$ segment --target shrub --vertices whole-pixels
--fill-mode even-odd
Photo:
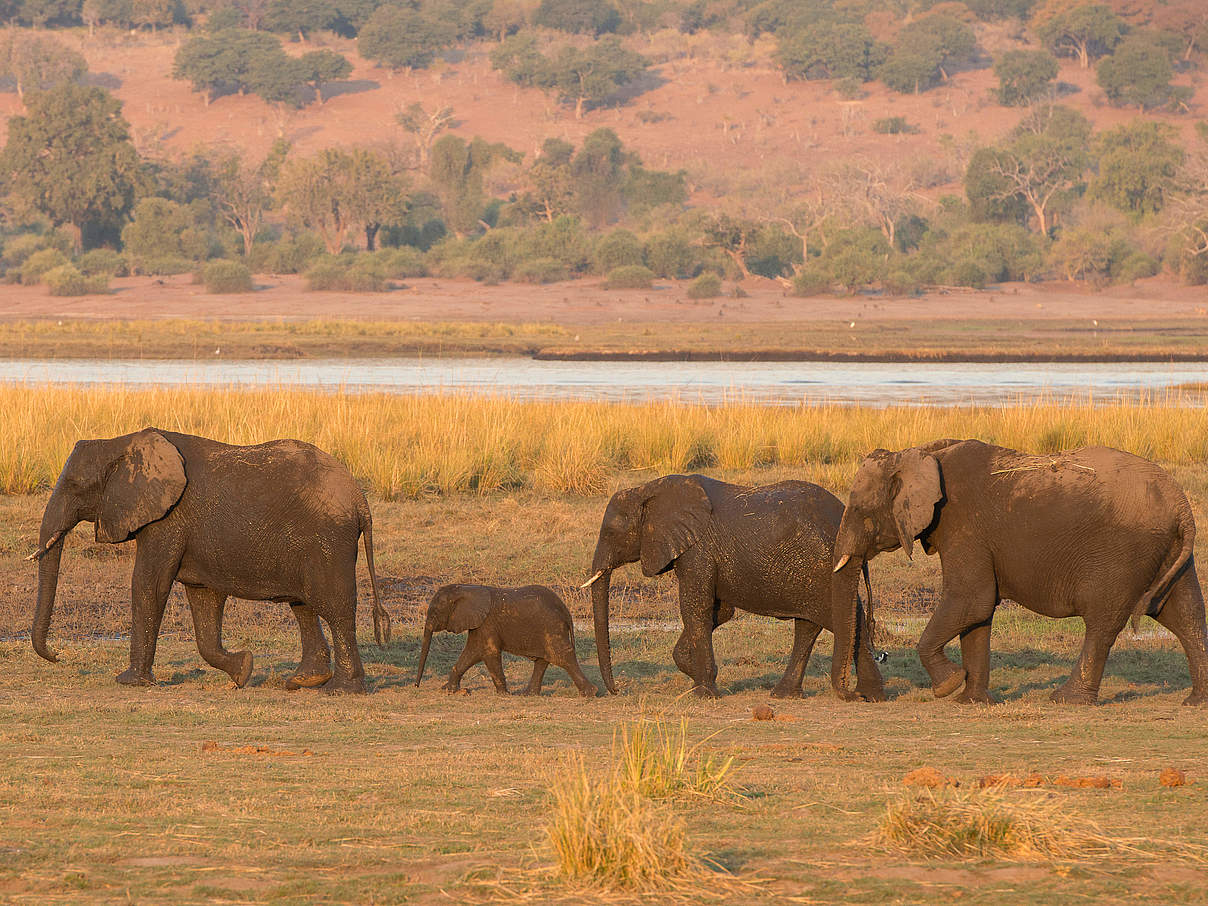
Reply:
[[[892,269],[882,281],[884,290],[889,294],[898,296],[915,295],[920,291],[922,284],[917,275],[906,269],[901,267]]]
[[[58,296],[76,296],[83,295],[89,291],[87,281],[83,273],[71,264],[67,263],[54,267],[41,275],[43,281],[48,287],[51,295]]]
[[[334,260],[317,263],[305,272],[306,288],[312,291],[329,291],[346,289],[346,269]]]
[[[507,252],[513,257],[509,269],[514,268],[522,259],[552,258],[574,273],[587,270],[591,256],[591,240],[578,217],[563,215],[550,222],[516,232]],[[484,236],[480,243],[489,237]]]
[[[42,248],[41,250],[33,252],[24,261],[20,268],[20,282],[25,285],[33,285],[39,283],[45,273],[53,269],[69,264],[68,257],[56,248]]]
[[[602,237],[596,242],[592,255],[594,272],[598,274],[606,274],[615,268],[628,265],[642,265],[644,262],[642,244],[633,233],[624,229],[617,229]]]
[[[43,234],[26,233],[14,237],[5,243],[0,261],[8,269],[19,269],[26,260],[36,252],[48,249],[56,249],[65,254],[70,250],[70,241],[57,231]]]
[[[701,270],[701,250],[685,237],[677,233],[669,232],[651,236],[646,240],[643,252],[646,266],[658,277],[680,279],[695,277]]]
[[[112,249],[104,248],[98,248],[86,252],[76,261],[76,265],[85,276],[94,276],[103,275],[108,277],[119,276],[125,276],[128,272],[126,261],[122,255]]]
[[[615,268],[608,273],[605,283],[605,289],[650,289],[656,274],[650,269],[641,265],[626,265]]]
[[[965,258],[951,265],[946,272],[946,282],[954,286],[964,286],[979,289],[983,289],[990,279],[982,262],[972,258]]]
[[[999,87],[996,92],[1000,103],[1006,106],[1025,106],[1043,97],[1048,91],[1053,80],[1058,76],[1059,68],[1056,59],[1045,50],[1012,50],[1005,53],[994,62],[994,72],[999,80]]]
[[[569,279],[571,275],[566,266],[555,258],[547,257],[524,260],[514,268],[512,276],[516,281],[527,283],[544,284]]]
[[[384,292],[390,288],[390,281],[383,271],[381,261],[375,261],[372,256],[350,254],[335,258],[328,258],[313,265],[305,274],[308,291]]]
[[[253,271],[259,273],[284,274],[295,274],[303,272],[325,253],[325,247],[320,237],[313,233],[303,232],[291,237],[267,243],[260,243],[254,246],[248,263]]]
[[[371,254],[377,262],[377,266],[384,277],[391,279],[401,279],[411,277],[421,277],[427,274],[423,253],[419,249],[409,246],[404,246],[392,249],[382,249]]]
[[[206,263],[202,269],[202,279],[208,293],[237,293],[250,292],[253,288],[252,274],[248,267],[241,262],[225,259],[217,259]]]
[[[909,124],[907,120],[904,116],[893,116],[875,120],[872,126],[873,131],[879,134],[904,134],[918,132],[917,128]]]
[[[816,264],[803,266],[795,275],[792,282],[792,291],[794,295],[804,297],[821,295],[829,292],[834,281],[829,273],[822,267]]]
[[[686,293],[689,298],[696,299],[702,299],[715,298],[721,294],[721,279],[716,273],[706,272],[697,277],[689,286]]]

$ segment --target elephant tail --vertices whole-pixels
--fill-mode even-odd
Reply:
[[[391,635],[391,618],[381,602],[376,574],[372,534],[372,517],[366,502],[362,501],[362,506],[358,511],[360,529],[364,546],[367,566],[370,577],[373,602],[372,609],[375,639],[379,647],[389,643]]]
[[[1164,570],[1145,591],[1134,608],[1131,620],[1133,631],[1137,631],[1141,617],[1147,615],[1153,616],[1160,612],[1164,600],[1174,583],[1192,556],[1196,532],[1194,517],[1185,496],[1181,495],[1178,511],[1178,534],[1181,544],[1177,552],[1163,560]]]

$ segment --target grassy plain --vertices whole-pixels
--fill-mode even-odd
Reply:
[[[621,696],[583,702],[562,672],[551,669],[543,699],[498,698],[480,667],[466,676],[467,695],[449,697],[437,688],[460,649],[461,637],[436,637],[430,680],[414,689],[420,608],[442,581],[545,582],[560,590],[580,620],[589,612],[582,582],[608,491],[646,476],[608,467],[600,490],[570,494],[528,485],[373,500],[380,576],[397,637],[385,650],[369,644],[368,608],[362,608],[362,647],[373,695],[352,699],[283,690],[297,658],[297,640],[286,607],[240,602],[228,606],[227,644],[256,654],[252,683],[241,691],[200,661],[180,591],[172,594],[157,661],[158,687],[132,691],[111,682],[127,658],[127,602],[133,546],[96,545],[83,527],[68,542],[52,638],[63,659],[53,666],[35,657],[25,640],[34,593],[34,569],[20,559],[33,547],[46,490],[0,498],[0,901],[48,903],[209,903],[664,902],[663,895],[634,898],[563,884],[543,832],[554,808],[548,789],[574,757],[603,772],[619,725],[642,712],[687,720],[689,739],[717,758],[735,755],[742,795],[729,802],[687,797],[665,806],[682,820],[690,849],[756,885],[739,889],[696,880],[685,896],[734,902],[1047,903],[1066,900],[1202,902],[1208,894],[1207,714],[1179,707],[1189,683],[1182,653],[1151,621],[1121,636],[1108,667],[1099,708],[1059,708],[1046,697],[1071,668],[1080,640],[1080,621],[1045,621],[1005,604],[995,621],[992,691],[1005,703],[989,709],[932,701],[912,646],[940,584],[937,561],[886,555],[873,564],[890,701],[879,705],[840,704],[827,693],[828,636],[819,641],[801,702],[772,702],[778,721],[751,721],[783,667],[791,636],[782,622],[742,616],[716,633],[722,700],[697,702],[669,657],[677,630],[673,581],[623,569],[614,582],[614,640]],[[1033,447],[1046,422],[1123,445],[1142,437],[1141,421],[1203,519],[1208,498],[1199,415],[1172,407],[1150,411],[1102,410],[883,413],[841,409],[798,419],[850,443],[825,466],[766,461],[707,472],[738,482],[811,477],[841,493],[865,434],[903,443],[940,433],[998,433]],[[1047,780],[1040,790],[1007,790],[1007,803],[1051,802],[1060,820],[1130,841],[1110,854],[1074,852],[1036,859],[942,856],[883,850],[868,840],[890,805],[919,795],[902,777],[924,764],[969,787],[988,774],[1040,772]],[[148,406],[187,402],[199,427],[250,440],[269,430],[240,394],[166,397],[94,391],[53,419],[84,433],[131,428]],[[643,419],[700,426],[697,409],[598,407],[595,417],[637,432]],[[501,424],[503,405],[445,400],[450,409],[410,410],[412,419],[466,420],[476,404]],[[1120,788],[1078,789],[1052,785],[1057,776],[1108,776]],[[374,441],[401,459],[416,453],[391,426]],[[589,627],[579,624],[579,654],[590,677],[597,677]],[[27,390],[44,422],[66,399]],[[1167,766],[1186,771],[1190,785],[1164,789],[1157,776]],[[386,400],[331,398],[327,407],[383,406]],[[528,663],[508,659],[512,687],[527,677]],[[299,411],[304,395],[280,401],[276,414]],[[384,416],[373,408],[343,426]]]
[[[127,320],[53,319],[0,320],[0,358],[72,358],[279,359],[421,355],[534,355],[547,358],[695,358],[821,360],[969,361],[1128,360],[1204,359],[1208,343],[1208,320],[1202,318],[1115,318],[1092,324],[1085,318],[1051,318],[1039,320],[940,317],[911,320],[861,320],[857,331],[844,319],[776,322],[712,323],[699,317],[646,325],[605,320],[587,324],[556,320],[460,321],[346,319],[201,320],[182,318]]]

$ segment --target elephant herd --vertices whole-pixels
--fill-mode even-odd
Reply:
[[[615,493],[604,512],[589,578],[601,679],[609,692],[616,692],[609,639],[609,584],[614,569],[638,561],[645,576],[675,572],[683,629],[672,653],[701,695],[718,695],[712,633],[738,610],[794,621],[794,641],[787,666],[772,695],[800,696],[807,661],[822,628],[835,633],[830,682],[839,697],[881,701],[885,695],[870,641],[873,622],[868,565],[879,553],[900,548],[912,558],[915,542],[940,557],[944,581],[940,599],[917,648],[937,698],[959,692],[959,702],[989,702],[989,641],[995,609],[1006,598],[1047,617],[1083,617],[1086,635],[1072,675],[1051,696],[1057,702],[1095,702],[1109,649],[1128,621],[1149,615],[1175,635],[1188,658],[1192,688],[1185,704],[1203,704],[1208,696],[1208,646],[1204,603],[1193,560],[1195,522],[1186,494],[1162,468],[1138,456],[1099,446],[1037,457],[974,440],[945,439],[900,451],[876,450],[863,459],[846,505],[823,488],[800,480],[748,488],[697,475],[670,475]],[[286,687],[364,692],[364,673],[355,636],[357,546],[362,541],[372,587],[374,632],[379,646],[390,639],[390,618],[378,596],[370,510],[363,494],[343,464],[309,444],[287,439],[246,447],[150,428],[126,436],[77,442],[47,503],[39,534],[38,593],[31,638],[38,655],[56,661],[47,644],[65,535],[81,521],[92,522],[99,542],[136,540],[129,667],[116,678],[127,685],[150,685],[158,632],[172,583],[184,585],[202,658],[243,686],[251,675],[252,655],[222,647],[223,610],[228,597],[290,603],[302,640],[301,661]],[[446,585],[430,603],[418,673],[421,677],[432,633],[444,629],[471,634],[446,687],[455,689],[465,669],[484,660],[498,690],[505,691],[499,653],[510,650],[536,662],[527,692],[538,693],[548,663],[565,668],[583,695],[596,694],[575,661],[570,615],[560,597],[542,586],[508,589]],[[953,639],[962,647],[959,666],[944,653]],[[330,628],[334,658],[320,627],[320,617]]]

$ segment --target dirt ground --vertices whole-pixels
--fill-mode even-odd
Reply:
[[[425,278],[407,280],[406,288],[384,293],[307,292],[299,276],[257,276],[257,290],[248,294],[210,295],[187,275],[159,278],[137,277],[114,279],[112,294],[77,297],[52,297],[43,286],[6,285],[0,291],[0,319],[70,318],[75,319],[301,319],[334,318],[385,320],[548,322],[570,325],[699,323],[708,325],[783,322],[915,321],[1084,319],[1090,327],[1098,320],[1200,318],[1208,317],[1208,288],[1182,285],[1160,278],[1099,290],[1063,284],[1004,284],[987,290],[953,289],[907,298],[872,296],[797,298],[773,280],[755,279],[744,282],[745,298],[688,299],[686,281],[659,281],[652,290],[607,290],[597,278],[542,285],[510,283],[491,286],[468,280]]]

